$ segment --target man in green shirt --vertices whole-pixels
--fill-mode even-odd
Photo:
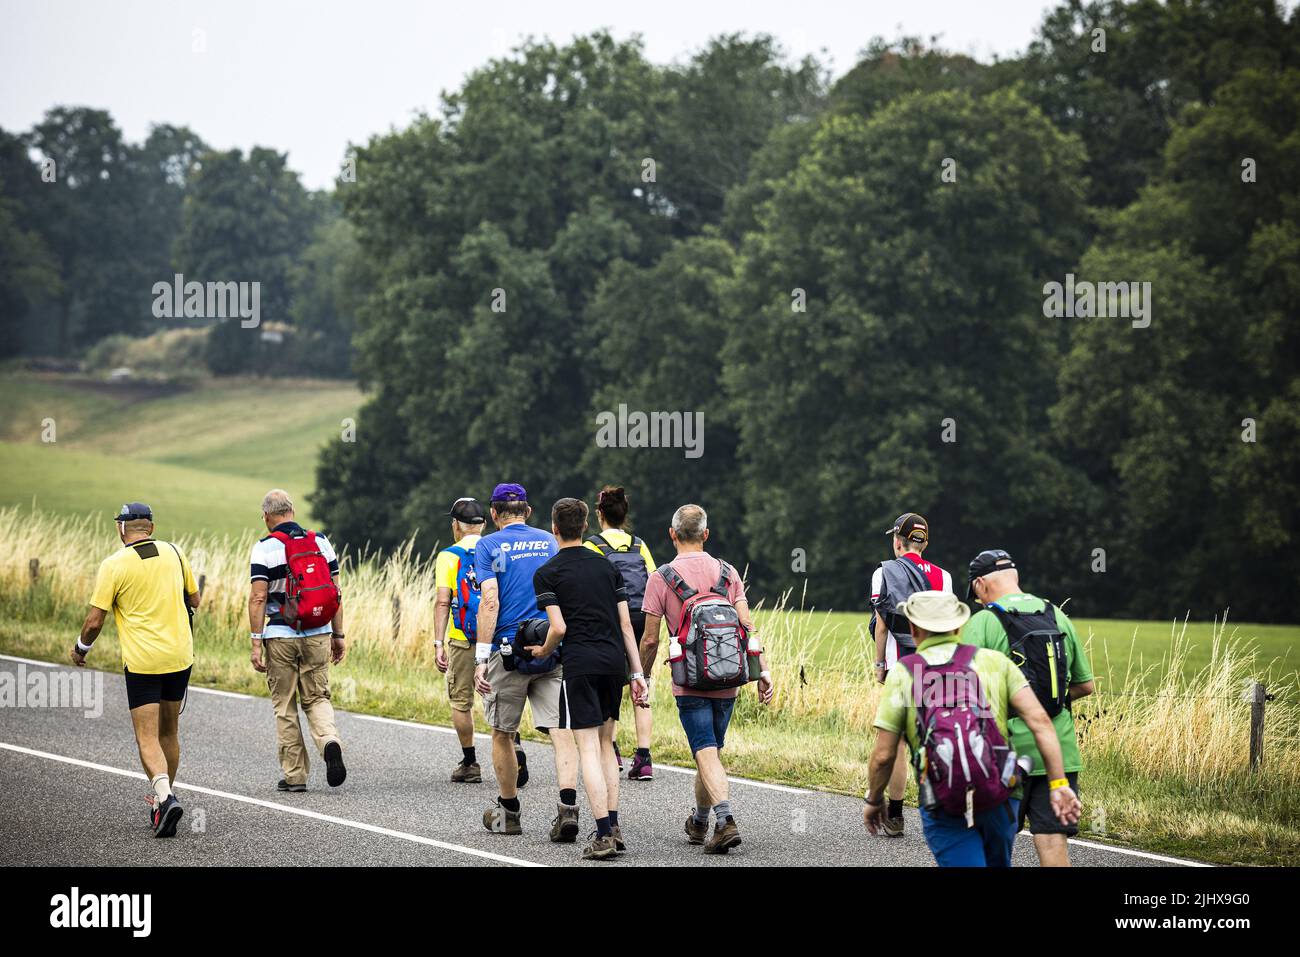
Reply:
[[[962,642],[1003,653],[1032,676],[1034,671],[1032,662],[1027,662],[1021,636],[1032,629],[1037,634],[1055,629],[1061,638],[1065,659],[1058,676],[1050,659],[1043,686],[1050,688],[1053,679],[1064,678],[1065,703],[1052,719],[1070,789],[1078,794],[1078,777],[1082,764],[1070,703],[1094,692],[1093,676],[1088,657],[1071,621],[1061,610],[1053,607],[1053,618],[1046,616],[1049,603],[1021,590],[1016,563],[1005,550],[995,549],[983,551],[971,561],[968,596],[986,607],[972,617],[961,633]],[[1017,754],[1033,756],[1033,767],[1025,782],[1020,808],[1020,828],[1028,820],[1041,866],[1069,866],[1068,838],[1078,833],[1077,822],[1063,823],[1050,811],[1048,775],[1031,731],[1022,718],[1012,717],[1009,722],[1010,741]],[[1015,648],[1004,621],[1010,622],[1016,635]]]
[[[1051,775],[1048,800],[1051,811],[1064,825],[1078,821],[1080,804],[1064,778],[1059,745],[1050,720],[1021,672],[1006,656],[991,650],[977,649],[968,666],[978,679],[980,698],[1004,738],[1009,740],[1008,721],[1012,708],[1025,721]],[[1010,866],[1018,802],[1014,793],[1005,803],[973,814],[971,819],[950,813],[941,806],[920,808],[925,839],[939,866]],[[865,797],[864,824],[873,835],[881,827],[885,813],[884,795],[901,737],[914,754],[921,746],[917,726],[918,698],[911,669],[897,662],[889,671],[875,718],[876,741],[870,764],[869,787]],[[919,655],[931,666],[951,661],[959,646],[958,632],[970,616],[969,608],[950,592],[918,591],[897,607],[907,620]]]

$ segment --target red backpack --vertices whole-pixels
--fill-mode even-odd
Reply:
[[[341,598],[339,589],[332,579],[329,563],[318,548],[315,532],[303,530],[299,533],[272,532],[271,535],[284,545],[286,562],[285,595],[279,614],[290,627],[299,632],[328,625],[339,611]]]

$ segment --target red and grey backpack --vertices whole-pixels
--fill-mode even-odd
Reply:
[[[717,583],[707,592],[700,592],[688,585],[669,563],[656,571],[684,604],[673,636],[677,647],[669,652],[669,662],[674,684],[684,688],[703,691],[720,690],[742,686],[750,680],[747,635],[735,607],[728,596],[728,585],[738,574],[728,563],[720,561],[720,575]]]
[[[300,529],[295,532],[270,532],[271,536],[283,544],[285,552],[285,597],[278,615],[294,630],[300,632],[328,625],[339,611],[341,598],[339,589],[333,580],[328,561],[319,549],[315,532]]]

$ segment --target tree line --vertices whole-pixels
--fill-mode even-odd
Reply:
[[[352,320],[351,366],[369,393],[354,432],[323,450],[313,508],[333,536],[356,547],[391,548],[412,536],[425,553],[443,533],[448,503],[506,480],[524,482],[538,506],[612,482],[628,487],[635,527],[660,552],[672,508],[693,500],[710,510],[711,548],[748,568],[755,592],[772,598],[788,588],[818,607],[861,608],[871,567],[889,552],[884,531],[900,511],[921,511],[934,528],[930,556],[963,579],[966,560],[982,547],[1008,547],[1023,565],[1027,585],[1086,615],[1138,618],[1231,611],[1239,620],[1295,620],[1285,596],[1300,572],[1296,548],[1300,391],[1295,365],[1300,274],[1300,70],[1296,15],[1272,0],[1065,1],[1048,13],[1024,54],[987,64],[916,39],[875,40],[838,81],[814,57],[791,62],[768,36],[723,35],[677,64],[649,63],[639,42],[596,33],[562,44],[535,40],[473,72],[431,112],[354,148],[355,177],[341,178],[331,196],[296,202],[232,167],[213,192],[275,197],[277,222],[260,227],[287,274],[308,260],[306,233],[270,228],[314,210],[338,235],[314,260],[331,281],[317,299],[286,294],[303,324],[331,310]],[[598,422],[621,409],[703,416],[702,455],[687,457],[681,448],[597,442]],[[1145,328],[1125,316],[1050,312],[1047,289],[1078,283],[1150,290]],[[221,249],[222,218],[187,228],[188,194],[180,204],[173,256],[197,271],[262,269]],[[59,268],[18,261],[33,281],[58,282]]]

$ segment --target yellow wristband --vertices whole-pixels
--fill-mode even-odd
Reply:
[[[1067,778],[1062,778],[1049,781],[1049,790],[1054,790],[1069,786],[1069,782]]]

